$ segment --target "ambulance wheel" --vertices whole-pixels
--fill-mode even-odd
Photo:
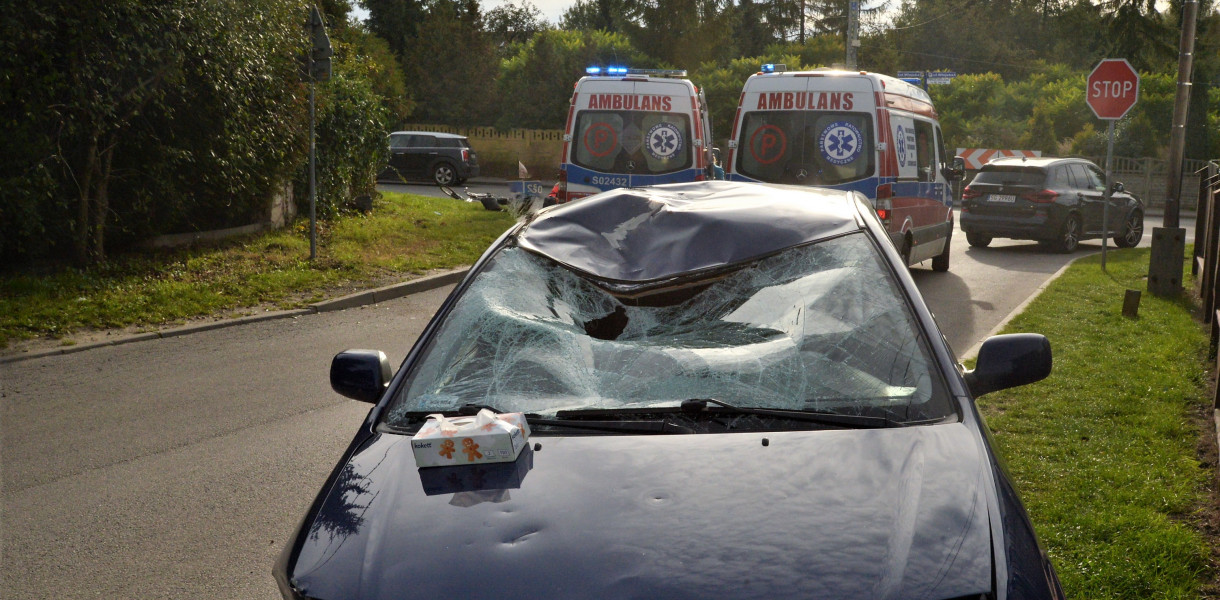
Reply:
[[[946,272],[949,270],[950,262],[950,257],[951,243],[952,235],[946,237],[944,248],[941,254],[933,257],[931,265],[933,271],[940,272]]]
[[[967,241],[970,246],[982,248],[989,246],[993,239],[992,236],[982,234],[967,232],[966,235]]]
[[[432,172],[432,178],[437,185],[452,185],[456,183],[458,178],[455,168],[450,164],[446,162],[442,162],[435,165]]]

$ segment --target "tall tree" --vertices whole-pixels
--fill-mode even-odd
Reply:
[[[490,39],[484,30],[483,17],[477,0],[433,0],[420,24],[419,33],[404,55],[404,71],[416,102],[414,119],[421,122],[456,125],[490,125],[495,122],[497,99],[489,91],[494,87],[499,67],[499,61]]]
[[[1127,58],[1137,70],[1148,69],[1168,56],[1176,56],[1176,39],[1167,28],[1156,9],[1156,0],[1111,0],[1102,3],[1106,16],[1106,27],[1109,33],[1108,42],[1104,50],[1107,56]]]
[[[508,53],[513,45],[523,43],[550,26],[539,8],[526,0],[521,0],[520,4],[508,3],[489,10],[485,16],[486,30],[490,37],[490,41],[504,54]]]
[[[571,31],[603,31],[613,33],[625,33],[638,28],[634,23],[635,0],[577,0],[563,12],[559,25],[560,29]]]
[[[564,125],[575,82],[585,74],[585,69],[590,65],[624,64],[645,67],[652,66],[642,54],[634,48],[625,36],[601,31],[547,30],[539,34],[518,49],[515,55],[504,61],[502,73],[496,90],[501,101],[497,128],[518,128],[560,129]]]
[[[405,56],[419,34],[419,26],[425,14],[423,3],[419,0],[358,0],[361,6],[370,13],[365,23],[369,30],[386,41],[394,53],[401,57]]]

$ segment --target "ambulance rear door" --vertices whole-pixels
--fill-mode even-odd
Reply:
[[[578,94],[573,126],[567,177],[569,192],[594,193],[615,188],[694,180],[691,170],[697,168],[695,134],[702,126],[693,110],[691,85],[683,80],[591,79],[582,84]]]
[[[753,76],[748,82],[742,100],[740,119],[730,165],[733,179],[828,187],[858,191],[873,199],[876,195],[879,156],[878,151],[875,98],[872,81],[864,76],[803,74],[794,74]]]

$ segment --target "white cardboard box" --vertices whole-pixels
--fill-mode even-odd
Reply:
[[[497,414],[483,408],[476,416],[446,418],[439,414],[429,415],[428,420],[412,438],[411,445],[418,467],[452,466],[506,462],[515,460],[528,441],[529,428],[522,413]]]

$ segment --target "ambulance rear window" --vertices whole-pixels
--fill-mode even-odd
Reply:
[[[845,183],[871,176],[875,169],[875,150],[871,116],[863,113],[812,111],[753,111],[746,114],[737,153],[737,171],[749,177],[771,183],[810,185],[832,185]]]
[[[693,160],[690,116],[682,114],[644,111],[609,111],[587,110],[579,113],[574,127],[572,162],[579,166],[605,173],[647,175],[664,174],[692,167]]]

